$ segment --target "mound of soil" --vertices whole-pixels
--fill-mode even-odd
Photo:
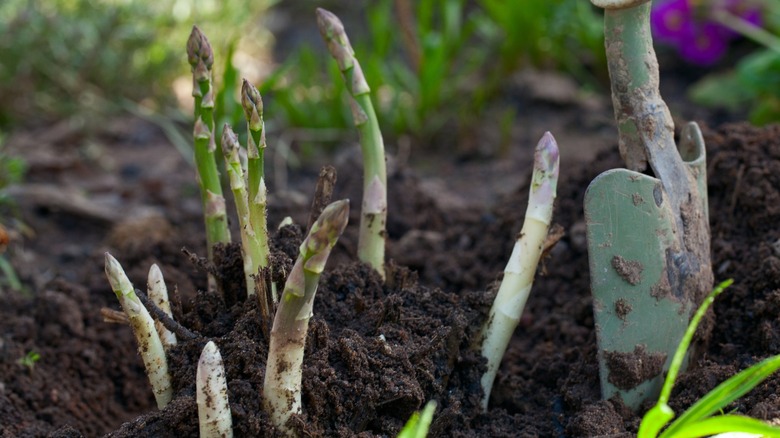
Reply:
[[[641,418],[616,400],[600,400],[582,204],[586,186],[599,172],[622,165],[616,151],[599,155],[595,161],[563,168],[554,220],[565,233],[544,260],[523,317],[498,373],[487,414],[479,412],[479,377],[485,362],[469,348],[483,320],[525,211],[527,183],[486,210],[447,207],[419,188],[419,181],[409,170],[396,170],[391,177],[388,281],[383,283],[371,269],[353,261],[356,226],[349,229],[321,281],[307,343],[304,370],[303,414],[293,421],[304,436],[394,436],[413,412],[432,399],[438,402],[430,436],[628,436],[636,431]],[[196,233],[175,233],[155,239],[144,238],[153,227],[146,225],[129,234],[141,245],[119,245],[115,236],[113,253],[123,262],[136,286],[143,285],[147,268],[154,262],[160,264],[171,290],[178,286],[181,305],[173,311],[178,321],[198,334],[196,338],[183,340],[168,353],[176,397],[164,410],[157,411],[128,327],[101,322],[99,308],[117,306],[100,269],[102,254],[96,253],[83,260],[82,281],[53,281],[31,299],[3,296],[0,323],[0,430],[3,436],[130,436],[169,437],[197,436],[197,412],[194,394],[195,364],[206,341],[214,340],[224,357],[235,436],[279,436],[260,407],[267,346],[257,315],[257,304],[238,293],[236,303],[226,303],[205,288],[205,278],[180,251],[182,245],[204,254]],[[689,372],[682,375],[671,397],[673,410],[680,412],[727,377],[780,350],[780,127],[754,128],[740,123],[706,131],[713,261],[717,280],[735,278],[735,284],[719,297],[714,307],[717,320],[708,347]],[[780,416],[780,376],[774,376],[727,409],[765,420]],[[290,265],[303,234],[296,226],[280,229],[273,239],[279,264]],[[221,272],[231,272],[237,285],[242,283],[236,246],[229,246]],[[186,222],[191,230],[201,225],[196,215],[172,218],[174,230]],[[17,360],[33,349],[42,356],[34,366],[23,366]],[[360,186],[348,183],[344,193],[352,195]]]

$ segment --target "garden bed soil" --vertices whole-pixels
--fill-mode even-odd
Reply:
[[[563,233],[543,261],[524,314],[499,371],[486,415],[479,411],[479,375],[486,365],[469,347],[487,311],[524,214],[528,188],[526,181],[488,206],[445,201],[411,170],[391,165],[388,281],[384,284],[374,271],[354,260],[360,172],[349,159],[340,164],[337,197],[352,198],[352,221],[321,281],[307,343],[304,370],[303,414],[293,419],[302,436],[394,436],[411,414],[430,400],[438,401],[430,436],[629,436],[636,432],[640,418],[616,400],[600,401],[582,202],[586,186],[600,171],[621,166],[615,147],[588,162],[569,162],[562,170],[554,221]],[[206,275],[181,252],[182,247],[204,255],[196,193],[186,181],[192,171],[182,164],[173,165],[176,172],[137,167],[119,154],[119,165],[104,162],[118,176],[93,181],[90,194],[107,198],[101,205],[116,205],[99,213],[29,196],[20,200],[24,220],[39,234],[10,254],[22,277],[30,283],[31,298],[7,292],[0,299],[0,436],[110,436],[197,437],[197,412],[194,394],[195,365],[206,341],[215,340],[225,361],[235,436],[277,436],[260,404],[267,349],[254,301],[243,296],[241,267],[235,246],[226,247],[223,270],[238,285],[229,304],[206,289]],[[707,146],[713,265],[717,281],[732,277],[736,281],[714,304],[716,319],[708,346],[676,386],[670,403],[678,413],[726,378],[768,356],[780,353],[780,152],[780,126],[761,128],[735,123],[704,131]],[[148,266],[158,262],[180,306],[173,306],[176,319],[199,335],[183,341],[168,353],[176,397],[162,412],[157,410],[128,326],[102,322],[101,307],[119,308],[102,271],[102,252],[109,249],[124,265],[137,288],[144,285]],[[774,376],[726,410],[767,420],[780,416],[780,376]],[[293,225],[273,235],[278,267],[291,265],[304,231]],[[272,200],[271,224],[291,213],[298,224],[306,222],[307,204],[292,196]],[[86,171],[77,159],[64,170],[34,162],[28,185],[47,180],[46,172],[58,172],[59,178],[77,178]],[[152,199],[154,208],[141,214],[120,209],[141,199]],[[156,135],[145,131],[118,124],[116,134]],[[18,360],[33,350],[41,355],[35,365],[23,365]],[[140,146],[127,149],[139,160],[149,151]],[[314,171],[301,177],[312,188]]]

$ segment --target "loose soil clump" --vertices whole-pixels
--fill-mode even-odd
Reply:
[[[641,418],[617,400],[600,400],[596,343],[590,294],[582,202],[586,186],[600,171],[622,166],[616,150],[599,155],[595,161],[563,170],[554,218],[566,233],[547,254],[523,316],[497,376],[488,414],[480,413],[480,377],[485,361],[470,349],[488,309],[526,207],[528,184],[485,211],[442,208],[418,187],[417,179],[409,170],[397,170],[390,175],[389,264],[386,284],[368,266],[354,262],[355,229],[347,232],[321,282],[306,347],[303,386],[303,415],[294,418],[296,429],[306,436],[394,436],[412,413],[433,398],[439,403],[430,436],[629,436],[636,431]],[[116,254],[139,288],[152,261],[159,263],[174,294],[174,317],[199,336],[182,342],[168,353],[176,397],[163,411],[157,411],[128,327],[101,322],[99,308],[117,306],[100,269],[102,253],[82,260],[81,281],[55,281],[29,299],[3,295],[0,322],[0,420],[2,436],[126,436],[173,437],[198,436],[193,376],[201,350],[209,339],[218,345],[226,366],[229,396],[236,436],[275,436],[268,418],[260,406],[267,347],[254,301],[234,290],[228,302],[205,290],[205,276],[181,252],[182,245],[199,254],[206,254],[197,233],[173,233],[166,238],[126,247]],[[780,135],[780,127],[755,128],[741,123],[705,130],[709,164],[708,174],[713,266],[717,280],[735,278],[735,283],[714,303],[715,325],[688,373],[681,375],[670,404],[678,413],[729,376],[780,350]],[[780,377],[774,376],[727,409],[766,420],[780,416]],[[303,230],[296,226],[279,229],[273,240],[277,269],[292,265]],[[237,245],[222,248],[220,272],[231,272],[239,289],[243,279]],[[30,368],[16,362],[32,349],[41,354],[41,360]],[[171,218],[174,230],[183,223],[202,224],[196,215]],[[357,191],[347,178],[339,178],[345,193]]]

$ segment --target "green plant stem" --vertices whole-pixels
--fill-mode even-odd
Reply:
[[[330,253],[347,224],[349,213],[349,200],[343,200],[332,203],[325,208],[301,245],[299,255],[289,275],[276,312],[271,333],[264,385],[264,405],[277,428],[287,435],[294,434],[287,424],[291,415],[301,412],[301,389],[304,348],[310,318],[313,316],[313,304],[320,276],[323,271]]]
[[[172,398],[173,391],[163,344],[155,327],[154,321],[136,294],[132,285],[118,261],[108,253],[105,253],[105,271],[111,287],[120,302],[132,328],[138,344],[138,350],[143,362],[152,387],[155,398],[159,409],[164,408]]]
[[[713,12],[713,18],[721,24],[746,37],[758,43],[775,52],[780,53],[780,38],[764,29],[749,22],[725,9],[715,8]]]
[[[547,131],[539,142],[536,149],[529,201],[523,226],[505,269],[503,279],[481,334],[481,353],[487,360],[487,369],[481,380],[483,392],[482,409],[486,412],[494,379],[508,344],[521,316],[532,287],[536,269],[542,253],[543,246],[551,220],[559,172],[559,151],[555,138]]]
[[[206,228],[207,248],[209,260],[213,262],[213,248],[218,243],[229,243],[231,239],[227,223],[225,203],[214,154],[216,148],[213,110],[214,106],[214,93],[212,79],[213,51],[206,37],[195,25],[187,43],[188,60],[192,68],[193,80],[193,95],[195,103],[194,149],[196,166],[201,193]]]
[[[226,380],[226,375],[221,355],[214,341],[209,341],[203,349],[198,362],[196,377],[196,400],[198,408],[199,430],[199,438],[229,438],[233,436],[231,412],[228,401],[228,392]]]
[[[341,22],[335,15],[318,7],[317,12],[318,26],[332,56],[336,59],[347,87],[352,97],[350,103],[355,126],[359,130],[364,169],[363,195],[358,246],[358,258],[371,265],[385,278],[384,264],[387,208],[387,184],[384,145],[376,114],[370,96],[370,90]]]
[[[246,80],[244,79],[242,86],[241,100],[246,119],[249,136],[247,150],[247,173],[249,212],[249,221],[254,232],[257,245],[257,251],[256,256],[253,260],[253,275],[257,275],[259,267],[270,269],[269,260],[270,251],[268,239],[267,222],[267,191],[264,176],[264,154],[266,147],[263,113],[263,104],[261,96],[258,90]],[[278,302],[275,285],[272,284],[271,294],[273,304]]]

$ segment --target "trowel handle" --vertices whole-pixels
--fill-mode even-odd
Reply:
[[[659,67],[652,43],[650,22],[651,2],[639,2],[631,0],[623,0],[631,5],[605,9],[605,44],[612,91],[612,98],[619,135],[619,146],[621,155],[629,170],[643,172],[650,165],[655,175],[661,182],[668,196],[676,216],[680,218],[680,206],[689,199],[692,192],[696,191],[694,179],[679,154],[674,139],[674,125],[670,112],[659,91]],[[680,230],[683,224],[678,219]]]

